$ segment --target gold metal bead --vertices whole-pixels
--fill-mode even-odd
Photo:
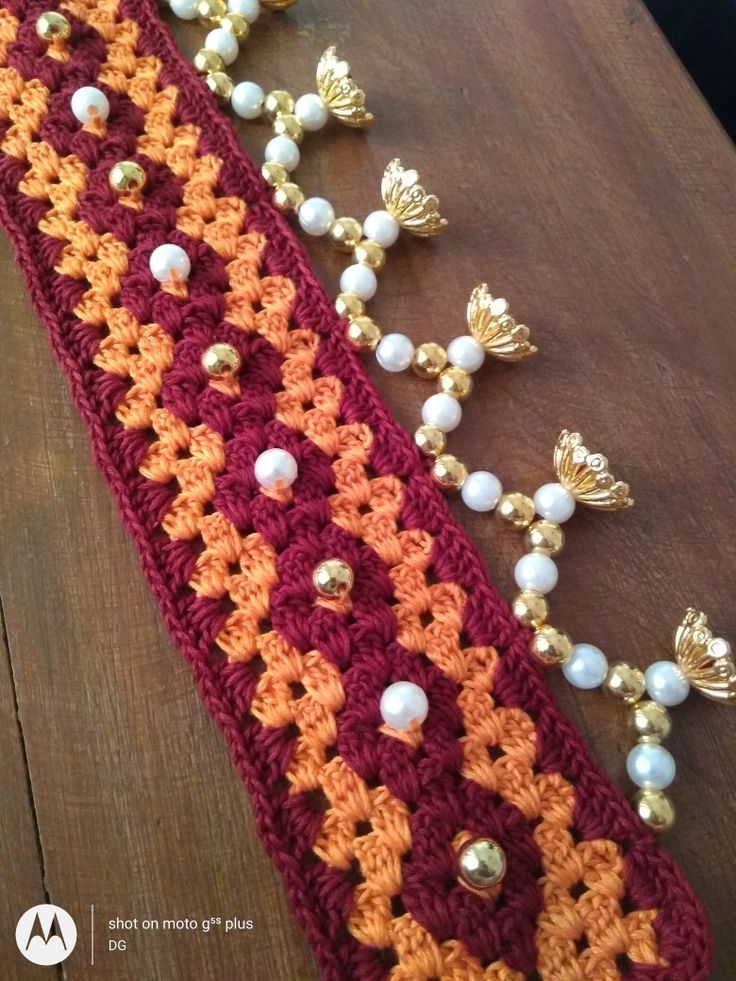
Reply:
[[[273,197],[273,201],[276,207],[282,211],[298,211],[304,201],[305,197],[304,193],[299,185],[288,181],[277,186],[274,190]]]
[[[385,250],[375,241],[366,239],[358,243],[353,251],[353,258],[355,262],[365,265],[375,271],[379,271],[384,268],[386,259]]]
[[[352,346],[359,350],[374,350],[380,341],[382,334],[381,330],[375,322],[368,316],[362,315],[350,320],[347,330],[347,337]]]
[[[207,74],[213,72],[219,72],[223,70],[225,66],[224,61],[220,54],[213,50],[205,48],[201,48],[195,55],[193,61],[194,66],[197,71],[202,74]]]
[[[671,717],[666,707],[658,702],[647,700],[635,702],[629,714],[629,723],[631,728],[641,742],[660,743],[668,737],[671,731]]]
[[[289,181],[290,177],[289,171],[280,163],[274,161],[264,162],[261,168],[261,174],[270,186],[276,187]]]
[[[201,359],[202,366],[207,374],[214,378],[225,378],[237,373],[241,364],[241,359],[236,349],[228,343],[218,342],[206,349]]]
[[[453,366],[449,366],[444,369],[439,376],[438,381],[438,391],[452,396],[459,401],[464,401],[471,395],[473,388],[473,382],[470,374],[465,370],[461,368]]]
[[[605,689],[611,694],[627,703],[633,704],[639,701],[644,693],[646,688],[644,675],[641,670],[624,662],[615,662],[609,669],[604,685]]]
[[[564,532],[558,523],[545,519],[541,519],[532,523],[527,530],[525,537],[527,548],[532,551],[550,556],[556,556],[562,551],[564,544]]]
[[[418,346],[415,350],[412,363],[412,368],[415,374],[422,378],[429,379],[437,378],[446,366],[447,362],[447,355],[445,349],[440,345],[434,342],[427,342]]]
[[[428,425],[422,425],[416,431],[414,435],[415,442],[421,451],[427,455],[432,457],[436,457],[444,452],[446,445],[446,436],[441,430],[434,426]]]
[[[111,168],[108,179],[111,188],[115,191],[122,194],[140,190],[144,187],[146,180],[146,173],[141,165],[133,161],[120,161]]]
[[[223,101],[228,101],[231,97],[234,86],[233,82],[229,75],[223,71],[217,71],[209,74],[205,77],[205,82],[210,91]]]
[[[280,114],[293,114],[295,103],[294,99],[290,93],[284,90],[274,90],[265,95],[263,113],[269,122],[273,122]]]
[[[229,12],[221,19],[219,26],[223,29],[233,34],[240,44],[247,39],[250,32],[250,26],[247,20],[241,15],[237,13]]]
[[[549,605],[544,595],[532,590],[523,590],[515,596],[512,602],[512,609],[518,620],[525,625],[537,629],[545,623],[549,612]]]
[[[565,631],[548,624],[544,624],[535,630],[531,645],[532,652],[538,660],[546,666],[562,666],[568,661],[572,653],[573,644],[571,638]]]
[[[71,27],[69,21],[61,14],[55,11],[48,11],[41,14],[36,21],[36,32],[39,38],[49,43],[64,43],[71,35]]]
[[[465,845],[458,857],[459,882],[471,888],[480,890],[487,889],[498,884],[504,877],[507,866],[504,851],[492,838],[478,838]]]
[[[205,26],[211,28],[217,27],[222,19],[227,13],[227,5],[225,0],[200,0],[197,6],[197,15],[200,23]]]
[[[351,217],[344,216],[336,219],[330,228],[328,235],[331,242],[340,252],[351,253],[361,239],[363,232],[361,222],[356,219]]]
[[[668,796],[662,790],[641,789],[632,797],[632,805],[638,816],[657,834],[669,831],[674,825],[676,816],[674,806]]]
[[[282,113],[276,117],[272,124],[272,128],[274,135],[287,137],[299,145],[303,140],[304,131],[301,123],[293,113]]]
[[[338,315],[342,317],[355,318],[364,315],[366,309],[364,301],[356,294],[348,292],[342,292],[336,297],[335,306]]]
[[[535,512],[535,507],[532,499],[526,495],[518,492],[510,492],[502,495],[497,505],[495,513],[498,518],[510,524],[515,528],[520,529],[527,528],[533,520]]]
[[[452,454],[442,453],[436,458],[432,468],[432,475],[435,481],[444,491],[455,491],[461,488],[468,476],[468,472],[465,464]]]
[[[347,594],[352,588],[354,579],[352,570],[348,564],[340,559],[330,559],[320,563],[313,572],[313,584],[319,594],[327,598],[338,598]]]

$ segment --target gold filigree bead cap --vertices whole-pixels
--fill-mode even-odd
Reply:
[[[316,73],[316,85],[319,96],[330,114],[341,123],[352,128],[366,128],[372,124],[374,117],[366,108],[366,96],[364,90],[358,86],[351,76],[348,62],[338,59],[336,46],[330,46],[324,52],[319,62]]]
[[[608,468],[608,462],[605,456],[597,452],[590,452],[583,444],[582,437],[579,433],[563,430],[556,443],[554,454],[554,466],[559,483],[573,496],[576,502],[600,510],[623,510],[633,505],[628,483],[616,479]]]
[[[277,11],[285,10],[295,5],[299,0],[260,0],[260,5],[266,9]]]
[[[472,291],[467,308],[467,321],[469,332],[482,346],[487,353],[496,359],[507,362],[516,362],[534,355],[538,350],[530,341],[530,329],[523,324],[519,324],[508,314],[509,306],[504,298],[495,298],[490,294],[487,284],[482,283]]]
[[[417,170],[407,170],[397,157],[387,165],[382,179],[381,192],[385,207],[400,227],[419,237],[429,237],[439,234],[447,225],[447,220],[440,215],[438,198],[427,193],[421,184]]]
[[[689,607],[675,634],[674,649],[677,666],[689,685],[710,699],[727,704],[736,704],[736,669],[730,644],[723,638],[714,636],[704,612]]]

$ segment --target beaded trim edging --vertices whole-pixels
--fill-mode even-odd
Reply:
[[[171,634],[189,663],[206,707],[225,734],[237,770],[250,791],[260,832],[327,979],[433,979],[616,978],[694,981],[707,977],[712,954],[704,913],[690,887],[552,703],[546,682],[528,654],[529,637],[488,582],[474,547],[451,516],[410,438],[389,415],[345,342],[341,323],[253,165],[175,47],[148,0],[71,0],[60,7],[73,27],[67,57],[53,58],[34,30],[46,4],[7,0],[0,17],[0,215],[90,434],[96,460],[112,486]],[[502,884],[481,894],[458,882],[457,850],[468,837],[490,837],[501,845],[508,866]],[[427,693],[428,715],[420,732],[401,733],[380,724],[380,693],[398,679],[413,681]],[[264,492],[253,478],[254,461],[268,447],[284,447],[298,462],[299,476],[287,491]],[[187,283],[163,288],[148,271],[151,251],[167,240],[185,248],[193,270]],[[349,602],[317,598],[311,576],[317,564],[337,555],[356,572]],[[80,126],[69,108],[73,91],[91,83],[104,89],[111,106],[105,126]],[[146,194],[126,205],[110,190],[109,171],[119,160],[133,158],[147,171]],[[237,378],[208,379],[199,362],[214,343],[230,343],[242,361]]]

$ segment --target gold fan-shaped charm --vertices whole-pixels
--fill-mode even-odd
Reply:
[[[730,645],[726,640],[713,636],[712,630],[708,627],[706,614],[689,607],[675,634],[675,657],[679,667],[691,685],[707,697],[720,702],[736,703],[736,671]]]
[[[628,483],[616,480],[608,469],[608,461],[601,453],[590,453],[583,444],[581,434],[563,430],[558,439],[554,453],[554,465],[559,482],[572,494],[577,502],[601,510],[623,510],[633,504]]]
[[[287,9],[296,4],[299,0],[260,0],[260,5],[270,10],[274,10],[278,11]]]
[[[529,329],[524,325],[518,325],[508,312],[508,304],[505,299],[492,297],[488,290],[487,284],[481,284],[472,291],[467,308],[467,320],[469,331],[491,356],[503,361],[512,362],[520,361],[537,353],[537,348],[529,342]]]
[[[439,202],[436,196],[427,194],[420,183],[417,171],[405,169],[400,160],[396,157],[387,166],[382,179],[381,193],[386,209],[402,228],[419,237],[431,237],[441,232],[448,223],[439,213]]]
[[[355,128],[364,128],[370,126],[374,118],[372,114],[365,109],[366,98],[364,90],[360,88],[351,76],[348,62],[338,59],[336,46],[330,46],[323,54],[317,67],[316,80],[318,93],[331,115],[345,125]]]

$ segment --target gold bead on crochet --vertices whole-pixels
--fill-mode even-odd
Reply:
[[[532,498],[518,492],[509,492],[501,496],[497,505],[495,513],[498,518],[510,524],[515,528],[520,529],[528,528],[534,518],[535,508]]]
[[[141,190],[146,183],[146,173],[141,165],[133,161],[120,161],[111,168],[109,175],[109,183],[112,189],[120,194]]]
[[[636,793],[632,799],[632,804],[640,819],[656,833],[663,833],[669,831],[675,824],[675,809],[669,797],[662,790],[642,789]]]
[[[269,122],[273,122],[280,115],[293,113],[295,104],[293,96],[288,92],[284,90],[273,90],[266,95],[264,101],[263,113],[265,117]]]
[[[631,728],[641,742],[660,743],[668,737],[671,731],[671,720],[669,712],[665,706],[655,701],[643,700],[633,705],[629,715],[629,723]]]
[[[214,378],[225,378],[237,373],[241,364],[241,359],[236,349],[229,344],[223,342],[219,342],[210,346],[204,353],[201,360],[202,365],[207,374]]]
[[[432,475],[437,484],[444,490],[451,491],[459,490],[467,479],[468,473],[465,464],[452,454],[444,453],[436,458],[432,468]]]
[[[540,519],[531,524],[527,530],[525,540],[528,550],[550,556],[556,556],[561,552],[564,544],[564,533],[559,523],[546,519]]]
[[[412,363],[412,369],[419,377],[427,379],[437,378],[445,367],[447,363],[447,355],[445,349],[439,344],[432,342],[427,342],[418,346],[415,350]]]
[[[217,97],[223,101],[228,101],[231,97],[234,86],[233,82],[229,75],[222,71],[218,71],[208,74],[205,78],[205,82],[207,86]]]
[[[197,72],[205,75],[212,72],[219,72],[223,70],[225,66],[224,60],[219,53],[211,49],[205,48],[201,48],[195,55],[193,61],[194,66]]]
[[[477,890],[487,889],[499,883],[503,878],[506,872],[506,859],[503,849],[491,838],[479,838],[472,841],[463,848],[458,857],[459,881],[464,885]]]
[[[536,629],[542,626],[546,621],[549,610],[549,605],[544,595],[532,590],[522,590],[514,599],[512,603],[512,609],[516,617],[525,625]]]
[[[313,572],[313,584],[319,594],[327,598],[337,598],[346,595],[352,588],[354,579],[352,570],[348,564],[340,559],[330,559],[320,563]]]
[[[572,653],[573,644],[569,635],[564,631],[549,624],[545,624],[536,629],[531,645],[531,651],[540,662],[547,666],[561,666],[568,661]]]
[[[62,44],[71,36],[71,27],[69,21],[61,14],[55,11],[49,11],[41,14],[36,21],[36,32],[39,38],[49,43]]]
[[[428,425],[422,425],[416,431],[414,435],[415,443],[423,453],[431,457],[436,457],[444,452],[446,445],[446,436],[441,430],[434,426]]]
[[[646,687],[643,671],[624,662],[615,662],[609,669],[604,685],[605,689],[611,694],[627,703],[632,704],[637,703],[644,693]]]
[[[352,252],[361,240],[363,232],[361,223],[357,219],[345,216],[336,219],[330,228],[328,235],[330,240],[339,251],[347,253]]]

